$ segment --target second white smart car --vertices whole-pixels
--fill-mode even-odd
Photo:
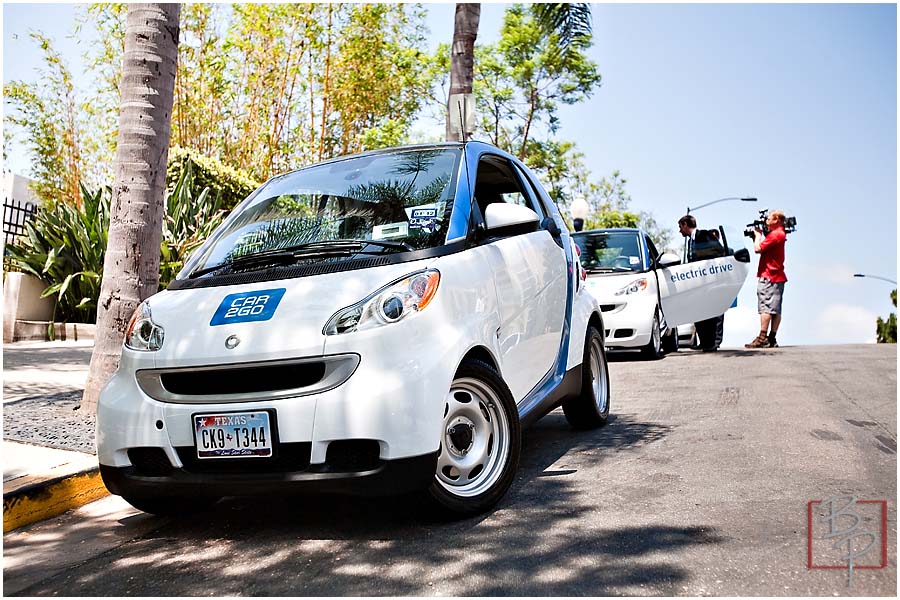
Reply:
[[[647,358],[654,359],[669,351],[677,350],[679,344],[678,327],[723,314],[735,299],[749,272],[750,254],[744,247],[736,251],[728,247],[727,240],[715,257],[682,264],[678,256],[670,253],[659,253],[650,237],[641,229],[615,228],[576,232],[572,237],[579,247],[581,264],[587,274],[587,287],[597,299],[603,314],[607,348],[638,350]]]
[[[423,490],[440,509],[461,515],[485,511],[500,499],[513,480],[519,459],[522,428],[561,404],[568,420],[579,429],[605,424],[611,404],[600,307],[583,286],[582,272],[562,217],[533,174],[515,158],[491,146],[472,142],[391,149],[338,159],[273,178],[242,202],[195,254],[169,288],[140,304],[128,326],[119,368],[100,396],[97,429],[100,470],[108,488],[142,510],[173,515],[206,506],[223,496],[301,491],[337,491],[372,494]]]

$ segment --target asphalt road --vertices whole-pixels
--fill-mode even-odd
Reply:
[[[4,595],[273,595],[309,596],[402,595],[659,595],[894,596],[896,591],[896,477],[897,347],[866,345],[700,353],[682,352],[656,362],[612,361],[613,416],[605,428],[590,432],[572,432],[561,413],[554,412],[526,432],[522,467],[514,486],[495,511],[477,518],[447,524],[428,518],[414,499],[278,498],[223,500],[213,512],[183,522],[147,516],[112,496],[61,517],[4,536]],[[886,568],[861,568],[881,564],[880,504],[856,504],[863,532],[875,532],[850,543],[859,552],[868,538],[874,547],[857,559],[849,587],[846,563],[825,539],[822,505],[813,505],[813,563],[845,567],[840,569],[808,569],[808,503],[840,494],[887,502]]]

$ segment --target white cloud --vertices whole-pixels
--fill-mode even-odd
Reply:
[[[849,266],[842,264],[831,265],[827,264],[808,265],[805,272],[809,274],[808,278],[814,281],[818,281],[833,285],[847,286],[854,283],[854,279],[853,275],[856,271]]]
[[[876,337],[875,332],[877,315],[861,307],[843,304],[831,304],[820,311],[815,321],[817,329],[817,343],[874,343]]]

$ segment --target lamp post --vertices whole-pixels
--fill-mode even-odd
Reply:
[[[709,202],[693,208],[688,207],[686,213],[686,214],[690,214],[691,210],[696,210],[718,203],[726,201],[756,202],[758,198],[752,197],[726,197],[728,198],[723,198]]]
[[[864,277],[882,280],[893,284],[897,286],[897,281],[882,277],[873,275],[859,273],[855,273],[853,276],[857,278],[864,278]]]
[[[589,211],[589,206],[585,199],[581,196],[580,196],[574,200],[570,208],[570,212],[572,216],[574,230],[577,232],[582,230]]]

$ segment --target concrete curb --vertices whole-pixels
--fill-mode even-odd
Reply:
[[[60,515],[65,512],[109,495],[99,473],[99,468],[96,467],[24,486],[3,495],[3,529],[5,533],[23,526]]]

